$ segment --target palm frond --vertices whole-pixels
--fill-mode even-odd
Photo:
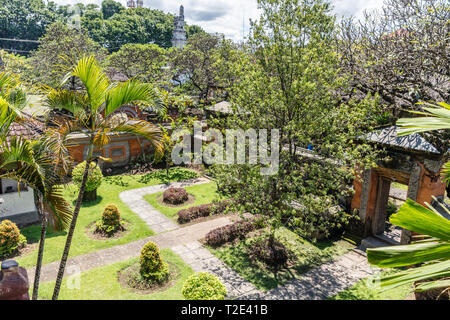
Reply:
[[[424,107],[425,112],[421,112],[418,114],[426,115],[426,117],[412,118],[407,118],[401,119],[396,123],[401,127],[398,133],[401,136],[431,131],[438,130],[450,129],[450,108],[448,104],[441,102],[438,106],[427,104],[431,107]]]
[[[67,90],[59,90],[51,88],[50,87],[43,101],[44,105],[53,110],[60,110],[62,109],[71,112],[74,116],[78,118],[82,118],[86,117],[85,109],[89,106],[89,102],[86,96],[76,92]]]
[[[67,82],[71,77],[78,77],[85,87],[90,103],[93,113],[95,113],[103,104],[105,100],[105,96],[108,89],[110,85],[109,81],[106,75],[102,70],[100,66],[97,62],[94,56],[88,56],[79,60],[73,68],[65,77],[62,82],[63,83]]]
[[[119,108],[125,105],[135,103],[142,103],[155,108],[155,109],[160,110],[165,109],[164,101],[158,89],[152,85],[141,82],[135,79],[132,79],[123,83],[116,84],[108,90],[105,103],[105,116],[109,116]]]
[[[118,133],[131,133],[142,137],[146,139],[154,146],[156,154],[161,154],[163,151],[163,146],[161,142],[162,138],[162,133],[160,129],[156,126],[148,122],[141,120],[127,120],[129,121],[122,122],[111,126],[111,131]]]

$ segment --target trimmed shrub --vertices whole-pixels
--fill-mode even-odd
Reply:
[[[154,282],[161,283],[168,280],[170,275],[168,265],[162,259],[159,249],[155,243],[149,241],[143,248],[141,252],[140,259],[140,272],[142,277],[146,280],[150,282]]]
[[[116,205],[108,205],[104,210],[101,220],[97,222],[96,227],[96,231],[102,233],[106,234],[111,235],[120,230],[124,230],[121,219],[120,213]]]
[[[230,202],[229,200],[225,201],[215,204],[207,204],[190,208],[188,209],[181,210],[177,213],[178,217],[178,222],[181,224],[189,223],[190,221],[204,217],[207,217],[212,215],[219,214],[223,213],[227,208]]]
[[[4,220],[0,225],[0,257],[8,256],[14,253],[19,249],[24,247],[27,243],[26,237],[21,234],[19,229],[16,224],[8,220]]]
[[[249,255],[252,260],[257,260],[261,262],[270,270],[275,273],[284,268],[287,268],[287,265],[290,258],[290,253],[288,249],[280,242],[272,238],[268,237],[260,237],[253,240],[249,247],[248,252]]]
[[[89,174],[86,186],[86,192],[91,192],[97,190],[100,186],[102,182],[103,176],[102,172],[100,168],[96,163],[92,162],[90,166]],[[80,188],[83,179],[84,173],[86,166],[86,160],[75,167],[72,172],[72,178],[74,183]]]
[[[182,292],[183,296],[188,300],[224,300],[227,295],[227,289],[216,276],[206,272],[202,272],[193,275],[188,278],[185,283],[183,287]]]
[[[257,219],[253,219],[252,221],[239,221],[229,225],[215,229],[209,232],[206,236],[206,243],[212,247],[216,247],[232,241],[239,238],[243,238],[249,233],[258,229],[262,227],[262,225],[258,223]]]
[[[184,202],[188,201],[189,197],[187,192],[185,189],[181,188],[170,188],[164,192],[163,197],[163,201],[170,204],[175,205],[183,204]]]

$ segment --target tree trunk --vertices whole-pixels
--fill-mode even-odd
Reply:
[[[64,250],[61,260],[55,284],[52,300],[57,300],[58,298],[62,283],[63,278],[72,240],[76,225],[77,220],[81,207],[88,177],[92,155],[92,148],[91,146],[82,182],[76,204],[71,223],[69,229]]]
[[[39,246],[37,262],[36,267],[33,287],[32,300],[38,300],[38,294],[41,270],[43,258],[45,243],[45,239],[47,228],[47,218],[45,213],[43,209],[43,202],[42,195],[38,195],[39,202],[37,207],[38,213],[41,219],[41,230]]]

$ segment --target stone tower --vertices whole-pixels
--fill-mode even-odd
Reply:
[[[127,0],[127,4],[128,8],[135,8],[136,6],[136,4],[134,0]]]
[[[184,12],[184,8],[181,4],[180,8],[180,12],[178,17],[175,17],[174,25],[174,29],[172,41],[172,46],[178,48],[183,48],[186,44],[186,40],[187,40],[185,27]]]
[[[137,3],[137,7],[143,7],[143,0],[138,0],[136,1]]]

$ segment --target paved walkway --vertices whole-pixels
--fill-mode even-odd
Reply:
[[[340,292],[345,290],[361,280],[369,277],[377,271],[369,265],[365,256],[353,251],[344,255],[333,261],[323,264],[318,267],[307,272],[299,279],[294,279],[289,281],[285,284],[266,293],[255,292],[241,297],[242,300],[324,300],[335,295]]]
[[[223,217],[203,222],[185,227],[181,227],[154,208],[142,198],[146,195],[161,192],[172,187],[187,187],[211,182],[206,177],[187,181],[153,186],[135,190],[126,191],[120,194],[120,199],[142,218],[153,231],[159,234],[148,238],[75,257],[68,259],[65,276],[124,261],[139,256],[142,247],[149,241],[155,242],[161,249],[170,248],[182,258],[196,272],[209,272],[218,276],[228,289],[228,299],[260,300],[314,300],[325,299],[342,291],[364,278],[368,277],[375,272],[368,264],[366,257],[355,252],[351,252],[333,261],[322,265],[304,274],[301,279],[294,279],[281,286],[268,292],[262,292],[226,265],[201,245],[198,241],[204,238],[209,231],[232,223],[230,217]],[[59,265],[59,261],[42,266],[41,281],[45,282],[55,280]],[[28,273],[32,284],[34,275],[34,268],[29,268]]]
[[[175,230],[179,227],[176,223],[154,208],[143,198],[146,195],[162,192],[170,188],[183,188],[212,182],[205,178],[199,178],[182,182],[178,182],[158,185],[122,192],[119,196],[122,201],[130,207],[130,209],[140,216],[147,224],[151,230],[158,234],[163,232]]]
[[[68,270],[83,272],[99,267],[128,260],[139,256],[143,246],[150,241],[154,242],[162,249],[175,247],[181,244],[188,244],[199,240],[205,237],[210,230],[230,224],[231,220],[227,217],[220,218],[196,224],[169,232],[157,235],[144,239],[126,244],[117,246],[78,256],[68,259],[65,277],[71,275]],[[55,280],[59,265],[59,261],[57,261],[43,266],[41,272],[41,281],[44,282]],[[33,282],[34,274],[34,268],[27,269],[31,284]]]

